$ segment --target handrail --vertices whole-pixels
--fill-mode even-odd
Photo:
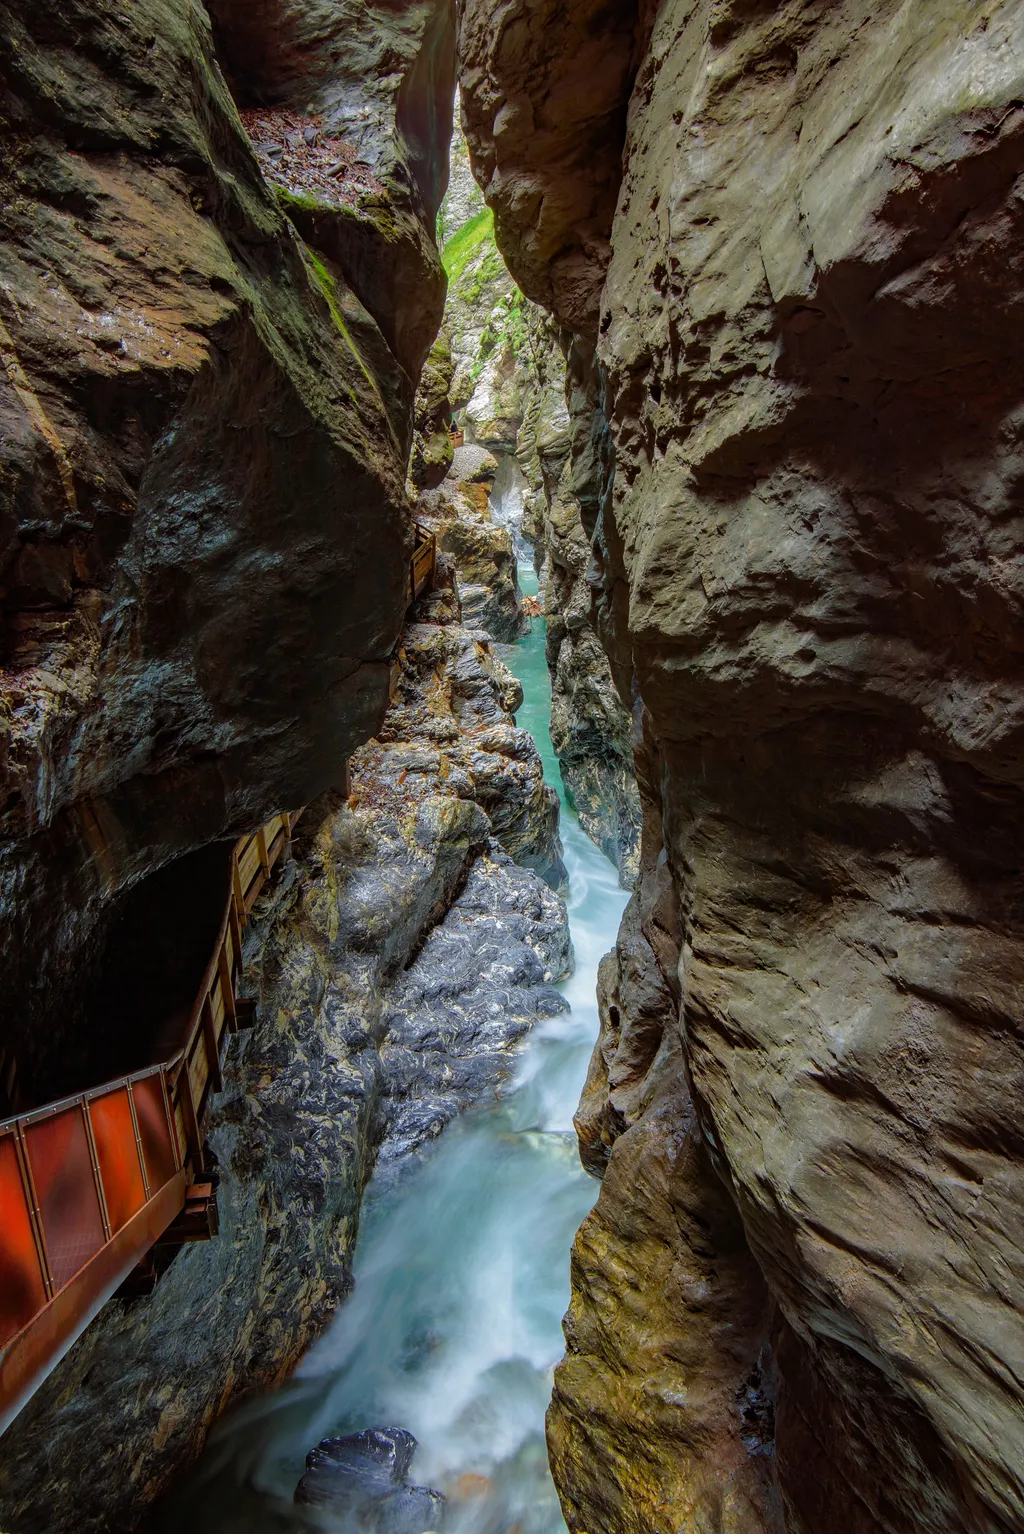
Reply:
[[[436,577],[437,544],[435,534],[416,524],[417,540],[410,560],[408,581],[409,589],[409,606],[425,591],[433,587]]]
[[[225,1037],[242,1025],[243,1006],[235,998],[235,982],[241,968],[241,937],[254,904],[291,837],[299,813],[279,815],[234,846],[231,859],[231,887],[215,945],[188,1021],[185,1040],[172,1058],[0,1122],[0,1433],[139,1261],[189,1206],[189,1191],[204,1172],[204,1128],[212,1094],[222,1085],[221,1054]],[[212,1233],[208,1222],[185,1220],[181,1240]]]

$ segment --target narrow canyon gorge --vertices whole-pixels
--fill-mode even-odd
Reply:
[[[999,0],[11,0],[0,11],[0,1462],[4,1534],[1024,1534],[1024,335],[1024,6]]]

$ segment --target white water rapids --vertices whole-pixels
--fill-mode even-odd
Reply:
[[[523,1047],[513,1084],[498,1101],[464,1115],[400,1178],[368,1189],[355,1254],[355,1291],[285,1389],[236,1413],[214,1434],[200,1467],[174,1501],[173,1527],[194,1534],[249,1534],[302,1528],[289,1504],[307,1452],[321,1437],[385,1425],[409,1429],[419,1442],[409,1479],[442,1490],[448,1499],[443,1528],[465,1534],[556,1534],[564,1528],[545,1456],[544,1419],[554,1365],[562,1353],[561,1319],[569,1300],[569,1253],[575,1230],[595,1199],[598,1186],[581,1170],[571,1123],[598,1028],[594,986],[599,958],[612,946],[625,900],[611,865],[586,837],[563,799],[561,829],[569,878],[568,907],[577,968],[562,988],[572,1010],[537,1026]],[[525,701],[517,719],[537,740],[548,781],[562,791],[548,732],[550,701],[543,620],[534,620],[533,633],[501,653],[524,685]],[[520,568],[524,591],[537,591],[532,571]],[[341,1528],[319,1513],[310,1527]]]

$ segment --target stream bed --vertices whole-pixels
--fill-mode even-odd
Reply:
[[[547,1464],[543,1425],[554,1366],[564,1349],[560,1323],[569,1300],[569,1253],[575,1231],[596,1197],[597,1185],[580,1168],[572,1122],[598,1025],[595,995],[597,964],[612,945],[627,896],[618,886],[615,869],[585,836],[565,801],[548,730],[550,699],[543,619],[534,619],[531,635],[499,651],[525,687],[518,721],[537,740],[548,781],[559,790],[575,973],[560,987],[572,1009],[538,1025],[523,1046],[514,1079],[499,1100],[468,1112],[400,1173],[373,1179],[364,1201],[354,1265],[355,1291],[286,1387],[235,1412],[214,1431],[200,1465],[173,1499],[171,1527],[193,1534],[261,1534],[302,1528],[342,1529],[348,1525],[325,1513],[293,1508],[291,1498],[308,1450],[323,1437],[383,1426],[408,1429],[419,1442],[408,1480],[440,1490],[447,1499],[443,1527],[464,1534],[558,1534],[564,1527]],[[519,577],[527,595],[537,591],[532,571],[523,567]]]

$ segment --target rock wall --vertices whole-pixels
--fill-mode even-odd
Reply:
[[[388,4],[375,34],[389,80],[373,94],[379,152],[372,195],[285,197],[293,222],[265,177],[221,73],[206,12],[185,0],[71,0],[57,10],[14,0],[0,22],[4,68],[0,332],[2,680],[0,684],[0,936],[5,956],[4,1076],[14,1055],[23,1102],[50,1094],[80,1022],[77,1003],[110,924],[137,883],[181,854],[259,823],[277,808],[302,804],[335,782],[339,762],[374,731],[387,700],[388,657],[401,627],[411,529],[404,487],[415,376],[440,320],[445,283],[431,235],[447,161],[427,129],[450,113],[454,36],[447,2]],[[286,69],[267,42],[259,73],[243,47],[273,32],[273,7],[238,7],[215,4],[221,55],[240,93],[247,83],[317,119],[329,140],[347,128],[309,81],[326,67],[320,39]],[[393,250],[411,319],[371,274]]]
[[[601,1197],[574,1253],[574,1299],[550,1423],[553,1462],[573,1530],[1005,1531],[1024,1523],[1019,978],[1022,971],[1020,681],[1021,172],[1024,168],[1020,9],[1008,3],[693,3],[560,5],[466,1],[461,22],[461,91],[470,149],[512,272],[592,352],[615,452],[595,535],[594,615],[622,695],[642,699],[644,839],[639,891],[604,982],[606,1027],[580,1117],[586,1155],[608,1165]]]
[[[446,477],[436,490],[423,492],[417,504],[417,514],[423,526],[435,531],[439,550],[450,558],[454,568],[464,619],[501,643],[513,643],[526,629],[518,580],[515,544],[510,530],[496,521],[490,496],[499,464],[485,448],[465,444],[454,450]]]
[[[308,808],[297,829],[292,860],[263,897],[247,934],[245,984],[256,1000],[255,1025],[232,1042],[208,1140],[219,1178],[220,1235],[214,1241],[180,1249],[150,1297],[111,1301],[5,1434],[0,1462],[0,1521],[8,1534],[99,1534],[131,1528],[200,1450],[211,1423],[236,1400],[283,1381],[348,1292],[363,1188],[376,1163],[394,1162],[437,1134],[466,1105],[494,1091],[512,1069],[515,1044],[534,1023],[567,1007],[554,983],[572,970],[565,905],[525,863],[557,864],[559,848],[536,747],[511,721],[522,689],[479,635],[460,626],[450,590],[422,600],[402,636],[395,694],[377,738],[354,753],[349,800],[332,791]],[[271,1512],[242,1487],[239,1504],[261,1528]],[[173,1498],[157,1522],[180,1528]]]
[[[600,380],[587,349],[574,344],[569,349],[565,386],[568,409],[565,455],[554,474],[553,454],[541,458],[545,493],[535,512],[536,547],[542,558],[548,661],[552,679],[551,735],[566,790],[583,828],[618,868],[622,886],[631,889],[637,879],[642,815],[634,764],[634,728],[624,700],[631,694],[618,692],[595,622],[593,589],[600,576],[599,530],[601,505],[610,477],[611,444],[600,396]]]
[[[531,555],[540,578],[552,685],[551,732],[565,787],[586,831],[618,866],[625,885],[636,876],[640,812],[633,770],[631,721],[612,684],[608,663],[591,621],[590,548],[601,490],[601,442],[591,439],[595,405],[592,370],[581,377],[577,352],[570,351],[568,371],[559,327],[517,288],[494,242],[494,218],[471,174],[467,142],[457,122],[452,145],[450,186],[440,215],[444,263],[451,279],[445,320],[454,367],[449,396],[469,440],[489,450],[498,460],[488,499],[493,519],[507,529],[521,559]]]

